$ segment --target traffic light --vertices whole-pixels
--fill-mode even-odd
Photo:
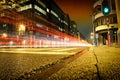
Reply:
[[[111,0],[103,0],[102,5],[102,12],[104,15],[108,15],[109,14],[111,10],[110,8],[110,4],[109,1]]]
[[[117,34],[117,31],[114,31],[114,34]]]

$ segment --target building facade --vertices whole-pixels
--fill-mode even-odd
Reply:
[[[67,42],[78,41],[78,32],[76,23],[70,19],[68,14],[64,13],[59,7],[53,0],[4,0],[6,9],[1,10],[0,17],[0,23],[1,27],[0,33],[2,37],[4,35],[2,34],[6,34],[10,37],[9,39],[5,38],[2,38],[1,41],[3,44],[4,39],[7,39],[6,41],[5,44],[9,43],[9,41],[15,41],[13,42],[19,44],[23,43],[24,44],[33,44],[31,43],[40,44],[44,44],[39,41],[39,40],[43,40],[42,39],[46,40],[50,40]],[[20,41],[21,43],[19,43]],[[45,43],[46,45],[46,42]]]
[[[94,2],[93,9],[93,24],[95,35],[95,41],[96,45],[109,45],[109,46],[117,44],[117,32],[118,28],[117,23],[117,17],[116,13],[115,0],[108,0],[110,5],[110,10],[111,10],[109,14],[108,15],[104,15],[102,12],[102,1],[104,0],[97,0]]]

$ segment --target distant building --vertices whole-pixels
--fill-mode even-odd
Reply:
[[[73,21],[71,21],[70,24],[70,30],[69,30],[71,35],[74,35],[72,36],[77,37],[77,24]]]
[[[97,0],[94,2],[93,9],[93,24],[95,32],[95,37],[96,41],[95,39],[97,45],[108,45],[109,42],[110,42],[110,45],[113,45],[117,43],[117,32],[118,28],[117,23],[117,17],[116,13],[115,0],[108,0],[110,4],[111,12],[107,15],[105,17],[101,10],[102,6],[102,1],[104,0]],[[108,36],[108,31],[110,33],[109,37]],[[109,41],[108,42],[108,38],[111,40]]]

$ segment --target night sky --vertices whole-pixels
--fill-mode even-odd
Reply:
[[[71,20],[75,21],[77,23],[78,29],[83,35],[84,37],[85,35],[85,38],[89,40],[90,34],[92,31],[92,20],[91,16],[92,14],[93,0],[54,0],[59,7],[66,13],[69,14]]]

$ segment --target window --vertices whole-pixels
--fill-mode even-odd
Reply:
[[[52,9],[51,12],[54,16],[58,18],[57,12],[56,14]]]
[[[97,22],[96,23],[95,21],[94,26],[97,27]]]
[[[32,4],[31,4],[18,8],[17,12],[18,11],[21,11],[26,10],[32,8]]]
[[[28,1],[30,0],[20,0],[19,3],[23,3]]]
[[[46,5],[42,2],[40,0],[36,0],[39,4],[45,8],[46,8]]]
[[[117,16],[113,17],[113,23],[117,23],[117,17],[115,17]]]
[[[35,9],[42,13],[42,14],[46,15],[46,11],[36,5],[35,4]]]
[[[65,21],[64,20],[64,24],[68,25],[69,24]]]
[[[112,5],[112,9],[115,10],[116,10],[115,4],[115,0],[111,0]]]
[[[113,21],[113,17],[110,17],[110,22],[112,25]]]
[[[47,7],[47,12],[49,12],[50,11]]]
[[[103,25],[106,24],[105,20],[107,19],[103,18]]]
[[[101,20],[98,20],[98,26],[102,25],[101,24]]]

